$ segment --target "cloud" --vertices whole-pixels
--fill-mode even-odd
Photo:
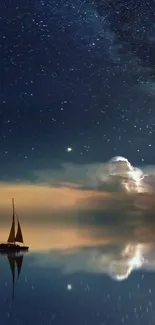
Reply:
[[[149,175],[149,170],[147,167],[147,174],[140,169],[131,165],[127,159],[123,157],[115,157],[104,163],[99,163],[82,165],[70,164],[63,164],[59,169],[49,170],[42,170],[34,172],[37,182],[46,183],[44,184],[55,186],[67,186],[71,188],[83,189],[92,190],[99,190],[105,192],[127,192],[134,193],[145,192],[149,192],[154,190],[146,179]]]
[[[11,206],[11,198],[15,197],[18,210],[24,218],[38,220],[50,220],[57,219],[58,221],[63,220],[69,221],[78,219],[82,223],[98,223],[107,222],[106,215],[108,215],[109,221],[115,223],[116,220],[122,224],[125,217],[134,216],[140,213],[150,213],[151,219],[155,209],[154,197],[155,181],[155,170],[154,166],[143,167],[143,170],[131,165],[127,159],[122,157],[115,157],[104,163],[86,164],[87,165],[63,164],[59,169],[31,171],[35,179],[35,183],[31,182],[23,183],[0,183],[1,194],[0,201],[0,211],[1,219],[5,219],[5,216],[10,214]],[[103,212],[105,215],[103,219]]]
[[[48,252],[48,254],[41,255],[36,255],[34,263],[40,266],[45,266],[54,268],[58,268],[65,274],[71,274],[85,272],[85,273],[106,274],[113,279],[119,281],[124,280],[128,278],[132,271],[139,269],[148,270],[155,269],[155,260],[154,247],[150,245],[146,244],[138,244],[128,243],[124,246],[116,245],[111,245],[96,247],[82,247],[78,249],[74,249],[55,251]]]
[[[42,182],[50,185],[73,184],[73,188],[75,186],[79,188],[87,188],[89,189],[98,187],[99,182],[101,177],[101,173],[105,174],[108,172],[108,168],[107,164],[98,164],[100,163],[93,164],[79,165],[68,163],[66,164],[62,164],[62,165],[59,169],[47,170],[48,169],[44,170],[35,171],[34,173],[37,181],[42,183]]]
[[[93,237],[100,238],[105,235],[105,230],[107,236],[115,236],[119,237],[120,233],[124,233],[128,238],[128,233],[132,234],[133,238],[141,234],[141,229],[146,229],[154,224],[155,203],[154,199],[155,187],[155,166],[147,166],[140,168],[133,166],[125,157],[114,157],[107,162],[101,163],[83,165],[65,164],[60,168],[52,171],[40,171],[36,172],[36,178],[38,183],[45,182],[48,186],[60,188],[63,186],[70,189],[72,193],[79,193],[73,210],[76,211],[76,216],[73,212],[72,218],[77,222],[79,227],[85,226],[90,227],[90,232],[93,227]],[[143,239],[145,242],[145,236],[143,230]]]
[[[0,199],[0,213],[2,219],[4,215],[4,221],[6,216],[11,214],[11,198],[14,197],[15,199],[17,209],[21,214],[27,218],[36,216],[39,220],[42,218],[46,218],[53,213],[57,213],[61,212],[66,213],[73,210],[77,206],[77,202],[83,197],[80,191],[69,189],[71,188],[65,187],[58,188],[46,186],[42,184],[33,185],[31,184],[21,184],[0,183],[1,194]]]
[[[75,221],[76,215],[78,211],[84,211],[88,209],[84,202],[87,202],[88,199],[92,197],[97,197],[100,193],[99,191],[87,190],[80,190],[71,186],[71,184],[67,184],[63,186],[50,186],[44,183],[39,183],[34,185],[30,183],[23,184],[21,183],[17,184],[9,183],[0,183],[0,189],[1,193],[0,200],[0,220],[4,222],[9,219],[12,212],[11,200],[13,196],[15,198],[16,208],[17,213],[24,219],[30,222],[45,222],[55,220],[59,222],[71,223]],[[109,195],[105,193],[102,193],[102,199],[104,200]]]

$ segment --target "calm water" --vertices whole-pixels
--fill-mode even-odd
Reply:
[[[90,229],[78,229],[74,227],[66,228],[64,226],[56,225],[50,231],[49,227],[43,231],[48,237],[41,250],[41,243],[38,250],[35,239],[38,234],[37,240],[43,241],[40,231],[30,233],[25,226],[25,233],[30,235],[29,242],[33,243],[29,253],[22,257],[8,256],[0,256],[0,268],[1,272],[0,283],[0,324],[25,325],[29,324],[44,325],[56,324],[103,325],[123,324],[130,325],[144,325],[154,325],[155,321],[155,287],[154,283],[155,279],[154,269],[155,265],[154,252],[154,245],[148,241],[144,243],[139,243],[134,240],[130,240],[127,238],[122,240],[120,234],[112,239],[109,233],[101,239],[94,228]],[[13,280],[15,270],[15,280]],[[14,288],[14,298],[13,295],[13,286]],[[20,273],[18,279],[18,270]]]

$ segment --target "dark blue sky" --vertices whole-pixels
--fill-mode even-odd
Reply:
[[[79,163],[87,163],[106,160],[113,156],[119,155],[126,156],[133,164],[152,164],[155,158],[154,141],[155,119],[154,107],[155,97],[155,85],[154,80],[155,72],[154,1],[101,1],[92,2],[75,0],[74,4],[71,0],[57,1],[16,1],[7,3],[1,0],[0,9],[1,61],[0,67],[1,81],[0,110],[0,163],[1,177],[6,178],[12,177],[17,178],[22,175],[26,178],[29,170],[53,167],[68,161]],[[72,151],[67,153],[67,147],[71,147]]]

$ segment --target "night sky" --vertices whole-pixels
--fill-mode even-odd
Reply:
[[[33,324],[42,325],[61,324],[76,325],[155,325],[155,236],[155,104],[155,0],[146,0],[0,0],[0,242],[6,242],[10,230],[12,213],[11,198],[15,197],[15,208],[20,220],[25,244],[29,246],[29,253],[24,258],[20,279],[15,279],[15,298],[12,302],[12,284],[14,277],[13,262],[6,256],[0,256],[0,324],[22,325]],[[14,262],[19,266],[14,255]]]
[[[1,37],[0,92],[0,175],[2,179],[28,178],[29,171],[44,168],[55,168],[66,162],[81,164],[105,161],[111,157],[119,155],[127,157],[132,163],[140,165],[152,164],[155,158],[154,148],[155,144],[154,132],[155,128],[155,35],[155,4],[153,0],[145,1],[86,1],[78,0],[42,1],[6,1],[2,0],[0,6],[0,31]],[[67,148],[73,149],[68,152]]]

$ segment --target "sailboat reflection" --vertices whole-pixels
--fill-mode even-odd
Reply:
[[[0,252],[1,255],[6,255],[9,263],[10,268],[12,275],[12,300],[14,300],[15,285],[15,281],[18,281],[21,271],[23,263],[23,256],[25,255],[17,254],[5,254]],[[16,268],[17,270],[17,278],[16,275]]]

